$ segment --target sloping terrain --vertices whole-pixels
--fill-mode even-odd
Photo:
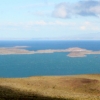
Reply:
[[[85,75],[67,76],[41,76],[25,78],[0,78],[0,100],[100,100],[100,74],[92,75]]]

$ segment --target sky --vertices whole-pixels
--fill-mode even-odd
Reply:
[[[100,0],[1,0],[0,3],[0,40],[34,40],[38,39],[49,40],[100,40]]]

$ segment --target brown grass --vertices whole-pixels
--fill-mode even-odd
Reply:
[[[25,78],[0,78],[0,100],[100,100],[100,74],[96,74],[98,75],[88,75],[64,76],[41,76]]]

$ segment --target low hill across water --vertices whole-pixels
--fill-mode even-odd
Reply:
[[[0,78],[0,100],[100,100],[100,74],[92,74],[90,75],[85,75],[67,76],[39,76],[24,78]]]

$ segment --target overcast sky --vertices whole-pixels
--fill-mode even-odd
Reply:
[[[11,39],[49,39],[70,40],[100,40],[100,0],[55,0],[1,0],[0,3],[0,40]]]

